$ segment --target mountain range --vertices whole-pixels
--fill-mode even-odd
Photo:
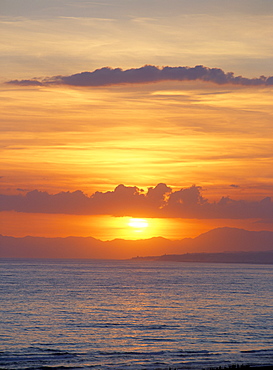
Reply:
[[[90,237],[81,237],[51,238],[27,236],[25,237],[13,237],[0,235],[0,258],[74,258],[107,259],[129,259],[138,256],[146,257],[151,256],[192,254],[205,253],[225,253],[227,258],[227,252],[261,252],[273,250],[273,232],[267,231],[249,231],[242,229],[224,227],[214,229],[202,234],[195,238],[187,238],[179,240],[171,240],[160,237],[140,240],[132,240],[116,239],[109,241],[103,241]],[[179,259],[178,257],[172,259]]]

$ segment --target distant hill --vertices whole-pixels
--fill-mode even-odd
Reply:
[[[253,252],[234,252],[212,253],[188,253],[180,255],[168,255],[145,257],[135,257],[131,260],[140,261],[147,261],[184,262],[214,263],[231,263],[254,264],[273,264],[273,250],[269,251]]]
[[[242,229],[230,228],[226,227],[224,228],[218,228],[202,234],[195,238],[188,238],[180,240],[170,240],[160,237],[141,240],[129,240],[117,239],[109,241],[103,241],[90,237],[49,238],[28,236],[20,238],[0,235],[0,258],[79,258],[126,259],[138,256],[158,256],[166,254],[172,254],[179,255],[187,253],[204,253],[241,252],[257,252],[273,250],[273,232],[267,231],[247,231]]]
[[[202,250],[207,252],[212,251],[256,251],[273,249],[273,232],[267,231],[248,231],[243,229],[223,227],[214,229],[200,235],[193,240],[193,244],[198,250],[199,246]]]

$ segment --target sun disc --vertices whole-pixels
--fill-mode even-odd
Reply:
[[[128,224],[131,227],[137,229],[143,229],[149,226],[148,222],[147,221],[147,220],[139,218],[131,218]]]

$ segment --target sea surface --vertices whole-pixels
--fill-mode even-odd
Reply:
[[[1,286],[0,369],[136,369],[207,369],[218,366],[228,366],[232,364],[273,365],[273,265],[254,265],[132,261],[58,260],[2,260],[0,262],[1,276]]]

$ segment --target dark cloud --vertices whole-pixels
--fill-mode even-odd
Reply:
[[[92,215],[101,214],[117,216],[146,217],[168,217],[185,218],[208,219],[212,218],[225,219],[246,219],[253,218],[267,220],[273,220],[273,203],[269,196],[259,201],[254,201],[234,200],[228,197],[223,197],[217,202],[211,202],[202,196],[202,188],[194,185],[190,187],[174,191],[165,184],[161,183],[154,187],[150,187],[146,193],[141,189],[135,186],[118,185],[113,191],[103,192],[96,192],[89,197],[80,191],[70,192],[63,192],[53,195],[36,190],[29,192],[25,195],[0,195],[0,211],[13,211],[31,213],[47,213]]]
[[[166,205],[167,197],[172,191],[172,189],[165,184],[164,183],[160,183],[153,188],[151,187],[149,188],[147,193],[146,196],[147,201],[151,207],[154,207],[160,209]]]
[[[37,80],[33,79],[30,80],[15,80],[9,81],[6,83],[11,84],[23,86],[42,86],[45,84]]]
[[[27,80],[17,80],[9,81],[6,83],[25,86],[58,85],[83,86],[88,87],[108,86],[111,85],[126,84],[149,83],[164,81],[193,81],[195,80],[211,82],[217,84],[229,84],[247,86],[266,86],[273,85],[273,77],[246,78],[241,76],[236,76],[231,72],[225,73],[222,69],[216,68],[210,68],[199,65],[192,67],[174,67],[166,66],[161,68],[151,65],[146,65],[140,68],[135,68],[124,70],[120,68],[114,68],[106,67],[90,72],[83,72],[67,76],[55,76],[50,78],[46,78],[42,80],[35,79]]]

